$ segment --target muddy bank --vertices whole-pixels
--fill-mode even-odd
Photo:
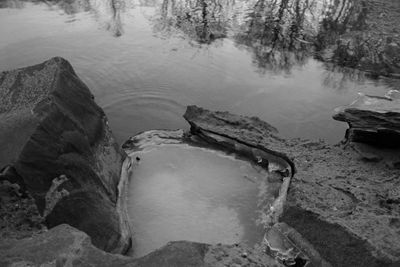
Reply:
[[[400,188],[399,179],[400,171],[395,167],[400,160],[400,151],[385,151],[392,155],[377,162],[370,162],[350,145],[345,147],[328,145],[322,141],[313,141],[296,139],[286,140],[279,137],[277,132],[264,122],[254,123],[255,118],[233,115],[226,112],[211,112],[191,105],[184,116],[192,126],[192,133],[209,133],[231,137],[256,147],[263,147],[276,152],[289,158],[295,167],[296,172],[292,178],[287,200],[281,221],[285,222],[294,228],[313,245],[323,258],[335,266],[380,266],[388,264],[398,264],[400,259],[400,241],[399,221],[400,211],[398,205],[388,197],[394,188]]]

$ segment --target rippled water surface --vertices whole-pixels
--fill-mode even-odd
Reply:
[[[362,24],[363,14],[352,1],[329,0],[307,1],[285,0],[281,1],[253,0],[234,1],[230,0],[81,0],[25,1],[9,0],[0,2],[0,71],[35,64],[54,56],[62,56],[71,62],[77,73],[90,88],[110,119],[111,126],[120,142],[141,131],[156,128],[176,129],[188,127],[182,117],[186,105],[195,104],[211,109],[224,110],[259,117],[277,127],[285,137],[324,138],[331,142],[337,142],[342,138],[346,126],[331,119],[332,111],[336,106],[350,103],[359,92],[382,95],[392,86],[389,80],[371,80],[362,73],[349,69],[339,68],[315,59],[339,55],[335,50],[323,49],[330,44],[331,31],[349,27],[358,27]]]
[[[264,233],[263,228],[255,223],[259,215],[256,211],[258,202],[259,187],[267,178],[268,172],[253,167],[250,163],[235,159],[222,153],[183,145],[166,145],[144,152],[139,152],[133,156],[140,156],[140,163],[134,167],[129,187],[129,195],[128,210],[135,233],[134,256],[140,257],[174,240],[187,240],[208,243],[222,243],[229,244],[244,242],[251,246],[261,241]]]

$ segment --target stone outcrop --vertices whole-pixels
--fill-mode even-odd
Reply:
[[[8,266],[12,264],[15,266],[72,266],[76,267],[81,266],[141,266],[145,267],[174,266],[253,266],[278,267],[283,266],[270,257],[259,252],[237,245],[210,245],[199,243],[183,241],[171,242],[165,246],[139,259],[107,253],[97,248],[92,245],[89,237],[84,233],[66,224],[62,224],[40,235],[33,237],[20,240],[0,240],[0,266]]]
[[[131,243],[129,225],[117,209],[119,196],[118,186],[124,154],[113,139],[104,111],[94,102],[94,98],[87,87],[78,77],[69,63],[61,58],[52,58],[44,63],[20,69],[0,73],[0,164],[0,168],[6,167],[1,178],[19,182],[23,188],[25,187],[35,200],[41,215],[45,213],[47,226],[51,228],[60,224],[67,223],[87,233],[96,247],[109,251],[121,253],[127,250]]]
[[[221,145],[238,152],[240,151],[249,158],[257,162],[265,160],[269,165],[273,162],[281,172],[287,172],[287,176],[293,176],[295,169],[293,162],[287,154],[280,151],[284,151],[285,140],[278,136],[278,130],[269,124],[256,117],[250,117],[235,115],[225,112],[217,111],[213,112],[196,106],[188,106],[186,111],[184,117],[191,126],[191,133],[209,141]],[[244,146],[249,147],[249,149],[245,148]],[[269,146],[265,146],[266,142]],[[245,151],[250,149],[252,151]]]
[[[347,122],[350,125],[346,135],[348,141],[360,142],[389,147],[400,147],[400,102],[399,91],[393,90],[388,93],[385,97],[381,97],[364,95],[360,95],[358,99],[349,105],[337,108],[333,117],[336,120]]]
[[[293,228],[310,243],[323,258],[334,266],[398,266],[400,262],[400,209],[396,201],[399,192],[393,188],[400,188],[400,172],[396,164],[388,164],[384,157],[379,161],[367,161],[350,145],[344,147],[338,146],[332,146],[320,141],[316,142],[297,139],[286,140],[279,137],[276,129],[258,119],[234,115],[224,112],[214,112],[193,106],[189,106],[184,117],[191,123],[192,134],[215,141],[232,139],[243,144],[249,144],[279,156],[286,160],[290,159],[294,175],[292,178],[284,211],[280,220]],[[396,157],[399,161],[400,152],[396,150],[392,154],[391,160]],[[223,140],[219,136],[225,136]]]

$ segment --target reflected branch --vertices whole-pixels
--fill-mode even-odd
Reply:
[[[23,8],[26,3],[43,4],[52,9],[62,10],[65,14],[73,16],[78,13],[85,12],[89,12],[93,13],[101,24],[116,37],[123,35],[123,26],[121,17],[121,13],[124,9],[126,5],[125,0],[7,0],[5,1],[0,1],[0,8]]]
[[[163,0],[161,7],[160,17],[157,21],[156,19],[155,30],[169,33],[177,30],[201,44],[209,44],[218,39],[226,37],[226,21],[222,20],[220,15],[222,12],[223,5],[217,0],[191,0],[185,1],[167,0]]]

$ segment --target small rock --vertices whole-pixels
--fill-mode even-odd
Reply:
[[[392,188],[388,191],[387,199],[387,203],[392,204],[400,204],[400,185],[398,185]]]

